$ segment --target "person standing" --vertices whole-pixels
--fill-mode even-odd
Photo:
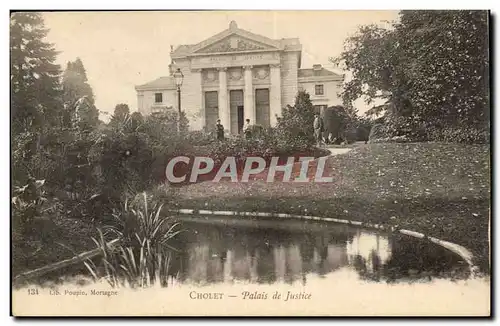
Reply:
[[[321,118],[317,112],[315,115],[315,118],[313,124],[315,140],[316,140],[318,146],[320,146],[322,143],[322,133],[324,130],[323,120]]]
[[[245,136],[246,139],[250,139],[251,137],[251,130],[250,119],[246,119],[246,121],[243,128],[243,132]]]
[[[221,141],[224,140],[224,126],[220,123],[220,119],[218,119],[216,125],[216,130],[217,140]]]

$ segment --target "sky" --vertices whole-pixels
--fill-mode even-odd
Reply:
[[[302,47],[302,68],[311,68],[313,64],[319,63],[332,70],[339,72],[329,61],[329,57],[335,57],[341,53],[345,39],[356,32],[359,26],[373,23],[388,26],[383,22],[397,20],[398,11],[213,11],[195,12],[169,11],[171,12],[48,12],[44,13],[45,24],[49,31],[47,38],[60,51],[58,62],[64,70],[68,61],[72,61],[79,57],[85,66],[89,82],[94,92],[98,109],[111,114],[116,104],[125,103],[135,112],[137,104],[135,86],[151,81],[159,77],[168,75],[170,46],[176,47],[182,44],[196,44],[228,28],[229,24],[232,20],[236,21],[239,28],[274,39],[299,37]],[[357,106],[361,113],[370,108],[363,105],[362,101],[358,101]],[[108,120],[107,115],[101,115],[101,119]]]

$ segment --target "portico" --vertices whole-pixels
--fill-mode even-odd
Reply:
[[[201,114],[204,120],[204,125],[211,126],[215,125],[217,119],[219,119],[228,132],[234,134],[240,133],[245,120],[249,119],[251,123],[268,127],[276,124],[276,115],[281,115],[281,81],[279,57],[278,53],[269,52],[261,54],[219,54],[212,56],[197,56],[191,59],[191,74],[201,74],[199,79],[202,97],[202,107]]]

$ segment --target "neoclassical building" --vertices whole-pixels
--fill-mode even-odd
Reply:
[[[241,132],[244,121],[249,118],[251,123],[266,126],[274,126],[277,121],[276,117],[281,115],[282,108],[289,104],[293,105],[297,92],[302,88],[309,93],[315,107],[319,112],[324,107],[341,104],[339,94],[343,76],[328,70],[317,64],[308,69],[301,69],[302,46],[298,38],[272,39],[240,29],[233,20],[227,29],[197,44],[181,45],[171,52],[170,75],[136,87],[139,111],[144,115],[160,110],[177,109],[178,104],[176,87],[172,73],[179,68],[184,76],[181,92],[181,109],[186,112],[192,129],[214,128],[217,119],[220,119],[227,132],[234,134]]]

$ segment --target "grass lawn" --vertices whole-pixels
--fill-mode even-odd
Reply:
[[[488,146],[434,143],[386,144],[356,145],[351,152],[328,158],[325,173],[334,177],[333,183],[308,183],[278,182],[268,183],[263,180],[254,180],[247,183],[233,183],[225,179],[218,183],[209,181],[177,188],[175,205],[184,208],[225,209],[231,210],[277,212],[325,216],[395,225],[461,244],[471,250],[475,256],[476,263],[484,272],[489,273],[489,251],[488,228],[490,209],[490,151]]]

